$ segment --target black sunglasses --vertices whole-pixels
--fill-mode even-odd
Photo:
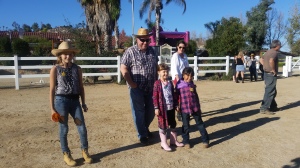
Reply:
[[[185,49],[185,47],[177,47],[180,49]]]
[[[145,42],[149,42],[151,40],[149,39],[143,39],[139,38],[140,41],[144,43]]]

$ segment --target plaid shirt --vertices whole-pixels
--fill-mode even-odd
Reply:
[[[128,69],[131,77],[133,81],[137,83],[139,88],[145,91],[147,91],[151,92],[153,89],[153,85],[155,81],[158,77],[157,76],[157,66],[158,58],[156,54],[155,56],[154,50],[150,47],[147,48],[146,52],[142,52],[137,46],[138,45],[134,45],[126,50],[122,57],[121,62],[121,64],[124,64]]]
[[[194,112],[196,112],[200,110],[200,101],[198,95],[196,91],[196,86],[193,82],[187,83],[182,80],[181,80],[177,83],[176,88],[176,90],[177,100],[179,96],[180,98],[180,111],[184,113],[188,113],[190,114]],[[185,85],[186,86],[179,88],[178,85],[183,82]]]

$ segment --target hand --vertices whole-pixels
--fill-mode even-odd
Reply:
[[[277,75],[276,71],[272,70],[271,73],[273,73],[273,76],[277,76]]]
[[[133,88],[133,89],[138,87],[136,83],[135,82],[129,86],[132,88]]]
[[[86,104],[83,104],[82,107],[85,113],[86,112],[88,111],[88,108]]]
[[[51,110],[51,120],[55,122],[52,117],[54,115],[52,114],[58,113],[54,110]]]
[[[178,105],[175,109],[177,112],[180,112],[180,109]]]
[[[159,116],[160,112],[160,110],[159,109],[155,109],[155,115],[158,116]]]

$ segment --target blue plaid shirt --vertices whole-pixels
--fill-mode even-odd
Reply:
[[[137,84],[139,88],[145,91],[152,92],[154,83],[157,79],[157,66],[158,58],[156,54],[155,56],[154,50],[150,47],[147,48],[146,52],[141,51],[137,46],[138,45],[134,45],[126,50],[121,59],[121,64],[124,64],[128,69],[131,77],[133,81]]]

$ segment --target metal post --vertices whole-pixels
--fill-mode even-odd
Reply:
[[[132,44],[134,45],[135,44],[134,41],[135,41],[134,34],[134,0],[131,0],[132,4]]]

